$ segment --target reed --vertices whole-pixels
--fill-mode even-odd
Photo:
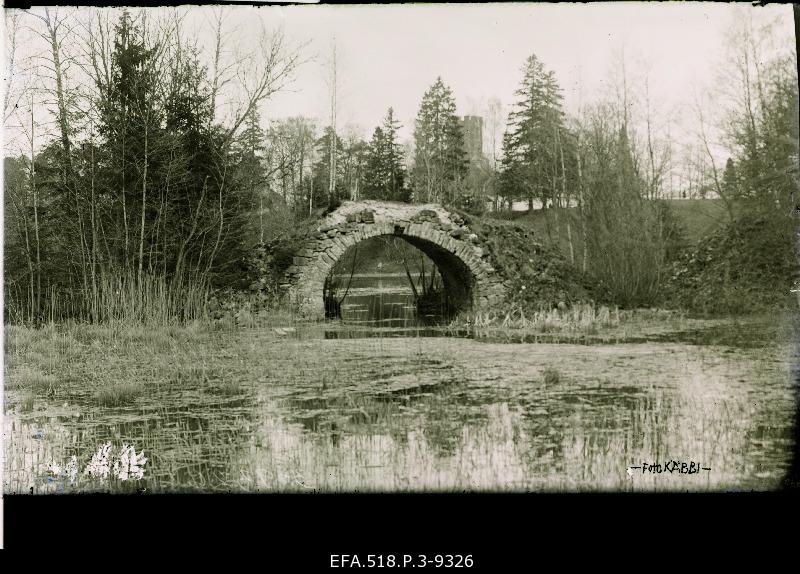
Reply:
[[[203,282],[187,282],[180,279],[168,280],[162,276],[146,275],[140,280],[132,275],[105,275],[100,279],[99,300],[93,313],[99,322],[136,322],[144,324],[181,324],[206,318],[206,303],[209,291],[208,286]]]
[[[144,273],[140,276],[131,272],[120,272],[106,271],[99,274],[94,288],[52,285],[46,290],[41,308],[37,312],[25,301],[22,295],[10,288],[6,290],[6,305],[7,315],[13,324],[36,325],[73,320],[95,323],[117,322],[165,325],[183,324],[207,318],[207,303],[210,291],[207,280],[182,277],[168,278],[162,275]]]
[[[577,332],[593,334],[600,328],[617,327],[624,320],[618,307],[611,309],[605,306],[598,307],[589,303],[575,305],[561,309],[555,308],[546,309],[542,308],[532,312],[517,308],[506,311],[494,311],[484,312],[459,317],[452,323],[451,327],[461,328],[465,327],[515,329],[543,332]]]

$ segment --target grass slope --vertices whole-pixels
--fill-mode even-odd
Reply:
[[[578,209],[574,208],[556,208],[545,211],[536,209],[532,212],[498,213],[497,218],[509,219],[532,230],[538,239],[550,243],[557,242],[562,253],[569,253],[569,243],[565,221],[570,220],[575,255],[578,259],[581,251]],[[728,221],[728,215],[723,201],[719,199],[688,199],[686,200],[665,200],[683,229],[688,242],[696,243],[702,238],[714,232]],[[556,232],[555,220],[559,221],[560,234]]]

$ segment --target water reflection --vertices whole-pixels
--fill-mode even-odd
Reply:
[[[78,380],[57,401],[40,400],[32,412],[23,412],[20,393],[7,392],[5,427],[5,491],[69,492],[71,487],[48,480],[47,463],[74,455],[84,463],[103,441],[133,444],[150,458],[143,483],[79,484],[71,490],[153,491],[396,490],[502,489],[517,490],[627,490],[767,489],[777,487],[790,462],[796,379],[791,376],[792,350],[776,342],[766,349],[743,347],[731,354],[726,347],[677,343],[601,345],[504,344],[450,337],[368,337],[360,339],[280,338],[270,331],[245,331],[212,336],[197,353],[212,354],[219,362],[215,374],[152,385],[130,407],[98,407]],[[630,466],[669,459],[700,461],[713,471],[693,476],[630,476],[626,471]]]
[[[406,275],[398,273],[388,274],[362,274],[350,276],[335,276],[338,281],[347,283],[349,287],[341,301],[341,319],[343,323],[364,326],[409,328],[414,327],[428,327],[441,323],[443,319],[442,313],[431,312],[419,314],[414,295]]]

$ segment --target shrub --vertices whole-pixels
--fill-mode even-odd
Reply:
[[[797,272],[797,263],[793,243],[791,219],[744,211],[731,222],[686,251],[673,266],[668,285],[671,305],[684,307],[694,311],[706,313],[741,313],[762,311],[791,303],[790,289]]]

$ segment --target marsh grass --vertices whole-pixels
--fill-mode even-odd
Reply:
[[[554,385],[559,383],[561,379],[560,372],[556,369],[548,367],[544,370],[542,380],[547,385]]]
[[[219,334],[203,325],[149,329],[74,324],[36,330],[8,329],[7,349],[14,349],[7,382],[23,401],[29,391],[42,413],[53,403],[22,386],[37,378],[57,377],[62,395],[86,407],[88,426],[71,419],[55,424],[23,419],[5,451],[10,480],[26,492],[34,469],[63,454],[73,436],[91,449],[107,427],[131,437],[153,457],[149,491],[347,491],[695,490],[772,485],[775,478],[754,479],[753,462],[778,431],[760,430],[766,438],[751,438],[753,428],[762,428],[752,413],[753,397],[736,394],[736,378],[775,384],[774,365],[765,358],[763,367],[711,348],[681,347],[680,356],[662,353],[656,344],[639,355],[632,346],[604,348],[588,361],[586,348],[501,345],[445,338],[343,340],[291,339],[266,330]],[[700,459],[715,470],[711,476],[628,476],[626,467],[666,456]],[[140,408],[159,417],[152,424],[130,423]],[[62,371],[39,366],[47,348]],[[246,393],[254,398],[252,404],[212,396]],[[781,425],[782,406],[759,417]],[[529,372],[537,372],[546,385],[527,385]],[[776,460],[774,444],[763,458],[765,465]],[[123,413],[98,407],[137,405]],[[45,428],[44,439],[31,439],[40,424]],[[38,339],[48,340],[65,339],[57,345],[36,344]],[[762,396],[758,409],[777,403]],[[759,394],[770,386],[755,384]],[[665,386],[652,389],[650,380]],[[602,370],[603,380],[591,379]]]
[[[20,409],[22,413],[29,413],[33,411],[35,406],[35,397],[31,394],[26,394],[20,402]]]
[[[282,306],[278,306],[267,309],[258,307],[259,305],[247,302],[240,307],[227,309],[223,312],[215,313],[216,319],[204,322],[211,330],[224,332],[237,331],[244,329],[268,329],[276,327],[293,327],[300,323],[306,323],[321,322],[317,319],[301,319],[291,310]]]
[[[219,338],[210,322],[196,320],[182,325],[172,324],[160,326],[112,321],[98,325],[69,321],[59,324],[51,323],[38,328],[19,326],[6,326],[6,372],[4,387],[6,391],[18,391],[41,397],[67,396],[86,397],[96,406],[117,407],[131,405],[150,388],[157,390],[176,385],[181,386],[200,384],[214,394],[233,396],[243,393],[242,385],[225,366],[232,356],[215,357],[209,354],[210,340]]]
[[[541,309],[527,313],[521,309],[513,309],[505,312],[499,311],[493,311],[477,314],[456,320],[455,326],[469,325],[479,328],[488,328],[497,327],[507,329],[520,329],[536,331],[544,333],[568,331],[575,332],[594,333],[599,328],[619,326],[621,319],[621,315],[618,308],[611,309],[605,306],[597,307],[591,304],[580,304],[563,309],[554,308],[550,309]]]
[[[173,365],[169,368],[169,381],[180,384],[189,383],[198,383],[202,385],[213,385],[218,386],[226,380],[226,372],[222,365],[209,362],[205,359],[194,362],[179,362]]]
[[[231,379],[223,379],[223,380],[207,387],[209,393],[225,396],[234,396],[242,394],[244,391],[244,386],[240,381]]]
[[[6,390],[10,390],[19,389],[39,395],[53,395],[60,384],[60,380],[56,376],[44,373],[41,369],[36,366],[26,365],[20,365],[14,369],[6,379],[5,386]]]
[[[34,342],[41,338],[42,331],[19,325],[9,325],[5,327],[5,350],[6,356],[11,356],[24,354]]]
[[[659,309],[636,309],[624,310],[587,303],[563,308],[541,308],[536,311],[527,311],[517,308],[506,311],[494,311],[462,314],[449,324],[448,329],[454,332],[465,329],[469,330],[477,337],[515,336],[522,335],[558,337],[559,341],[592,339],[610,342],[627,337],[683,330],[692,323],[683,312]]]
[[[93,397],[96,404],[105,407],[115,407],[126,406],[134,403],[136,399],[144,392],[143,385],[124,381],[107,385],[100,388],[94,392]]]

